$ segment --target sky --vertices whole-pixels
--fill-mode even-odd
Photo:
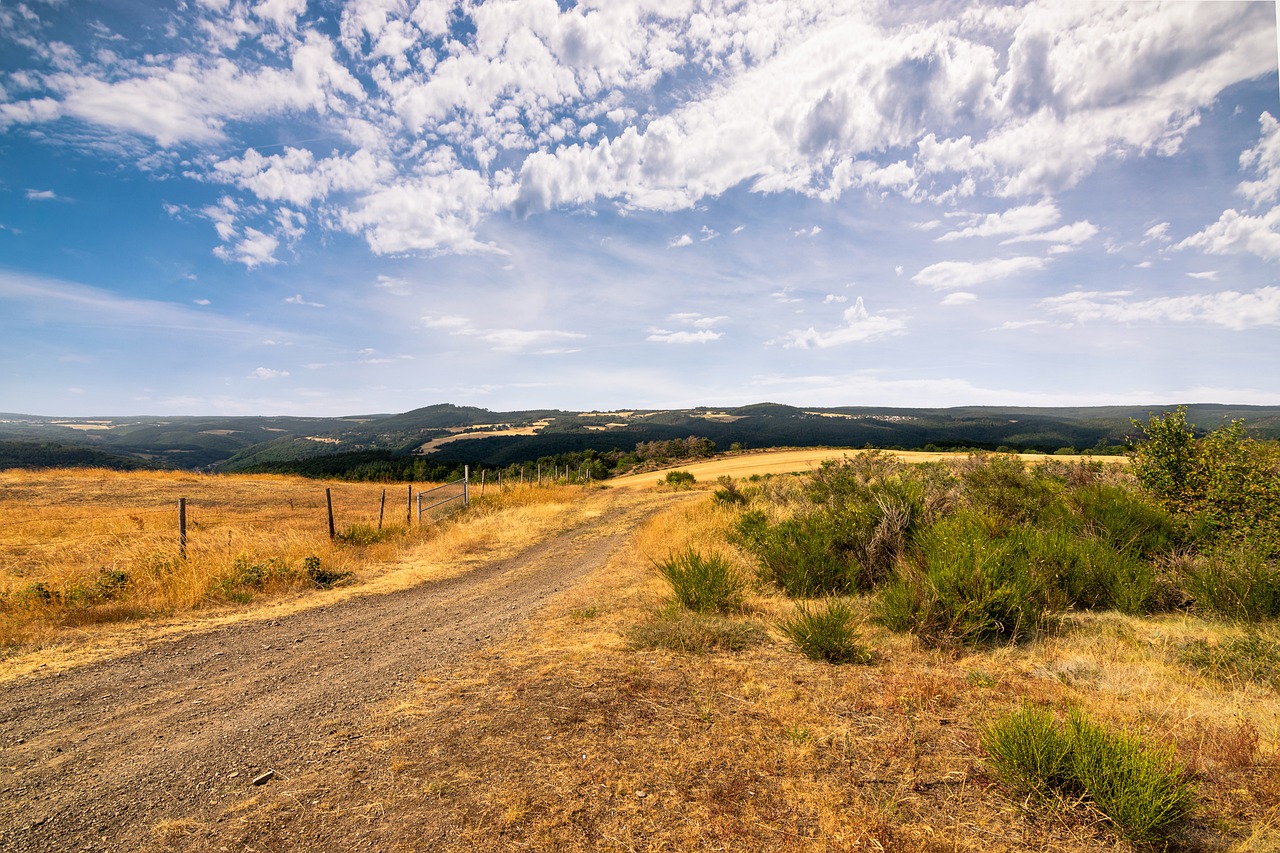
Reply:
[[[1274,2],[929,2],[644,0],[451,2],[447,0],[0,0],[0,411],[50,415],[338,415],[402,411],[443,402],[502,410],[731,406],[766,401],[808,406],[1280,404],[1280,103]]]

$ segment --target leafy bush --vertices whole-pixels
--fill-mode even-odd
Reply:
[[[1074,708],[1064,729],[1059,727],[1051,713],[1028,706],[989,725],[981,732],[981,742],[995,771],[1013,790],[1040,798],[1052,793],[1087,798],[1108,818],[1121,836],[1136,842],[1153,842],[1167,837],[1186,821],[1194,807],[1195,785],[1177,759],[1173,747],[1155,748],[1136,736],[1102,727]]]
[[[716,612],[725,613],[740,610],[743,600],[744,582],[726,558],[719,554],[703,555],[691,547],[683,551],[671,554],[662,562],[657,564],[659,572],[671,587],[676,601],[684,608],[699,613]]]
[[[870,663],[874,659],[871,650],[860,642],[861,636],[856,627],[856,615],[847,601],[833,598],[827,600],[821,608],[811,609],[803,604],[798,605],[793,615],[782,621],[778,626],[782,633],[794,642],[808,658],[835,664],[853,663],[864,664]]]
[[[740,506],[749,503],[749,497],[743,490],[739,489],[732,477],[723,474],[717,481],[720,487],[713,494],[714,503],[724,506]]]
[[[1197,439],[1192,425],[1187,423],[1185,406],[1149,420],[1147,424],[1132,422],[1145,438],[1134,447],[1131,470],[1143,488],[1163,507],[1187,520],[1198,537],[1210,543],[1246,543],[1269,555],[1280,553],[1280,443],[1255,441],[1246,434],[1242,420],[1233,421]]]
[[[1051,609],[1081,608],[1086,609],[1112,609],[1131,614],[1148,613],[1161,599],[1154,568],[1131,553],[1119,550],[1104,541],[1063,530],[1023,527],[1013,530],[1006,538],[1012,550],[1025,554],[1029,569],[1037,574],[1045,585]]]

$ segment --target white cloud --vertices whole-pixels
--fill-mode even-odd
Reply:
[[[685,233],[674,239],[668,244],[668,248],[676,248],[689,246],[693,244],[693,239],[690,234]]]
[[[316,308],[322,308],[326,307],[324,304],[305,300],[300,293],[293,296],[285,298],[283,301],[288,304],[293,304]]]
[[[807,237],[812,238],[822,233],[822,228],[816,225],[808,229],[798,229],[793,232],[795,237]]]
[[[862,298],[858,297],[854,305],[843,312],[843,325],[829,331],[819,331],[812,327],[805,330],[790,331],[783,344],[788,348],[824,348],[874,340],[885,336],[902,334],[907,326],[903,320],[883,315],[871,315],[866,309]]]
[[[925,267],[912,277],[913,281],[936,290],[967,288],[1043,269],[1048,262],[1043,258],[1023,256],[994,260],[978,262],[944,261]]]
[[[1149,240],[1153,240],[1163,242],[1169,242],[1168,232],[1172,224],[1166,221],[1152,226],[1144,232],[1144,236]]]
[[[429,315],[422,318],[423,325],[428,328],[440,329],[453,336],[470,337],[487,343],[492,350],[499,352],[533,351],[539,354],[554,354],[577,351],[572,349],[556,348],[554,344],[586,339],[586,334],[555,330],[531,330],[508,328],[481,328],[468,318],[450,315]]]
[[[1256,206],[1276,201],[1280,194],[1280,123],[1269,113],[1265,112],[1260,116],[1261,138],[1257,145],[1242,153],[1239,160],[1241,169],[1256,172],[1260,177],[1256,180],[1241,182],[1236,190]]]
[[[978,300],[978,296],[974,293],[962,291],[958,291],[949,294],[941,300],[940,304],[946,306],[952,306],[968,304]]]
[[[273,255],[279,247],[279,240],[275,237],[251,227],[245,227],[242,238],[229,247],[224,245],[214,248],[213,254],[223,260],[239,262],[252,269],[260,265],[271,265],[280,262]]]
[[[823,304],[836,304],[848,302],[848,297],[843,295],[831,294],[827,294],[823,300]]]
[[[1230,209],[1223,212],[1216,223],[1174,245],[1175,249],[1196,248],[1210,254],[1253,254],[1266,260],[1280,260],[1280,207],[1275,207],[1260,216],[1252,216]]]
[[[59,198],[55,192],[51,190],[43,190],[27,189],[25,195],[28,200],[56,200]]]
[[[267,380],[286,377],[290,375],[288,371],[274,369],[263,367],[258,367],[245,378]]]
[[[1052,313],[1066,316],[1078,322],[1102,321],[1131,324],[1180,323],[1226,327],[1237,331],[1256,327],[1280,325],[1280,287],[1267,286],[1248,293],[1225,291],[1217,293],[1135,300],[1126,292],[1075,292],[1042,300],[1041,305]]]
[[[198,298],[191,301],[195,304],[202,306],[207,306],[211,304],[211,301],[208,299],[202,298]]]
[[[650,330],[650,333],[645,340],[656,342],[678,344],[705,343],[718,340],[723,337],[723,333],[705,329],[697,331],[673,331],[655,328]]]
[[[1036,204],[1011,208],[1001,213],[969,216],[967,225],[963,229],[948,232],[937,238],[938,243],[973,237],[1020,235],[1042,230],[1056,223],[1061,216],[1057,206],[1051,201],[1045,200]]]
[[[1085,242],[1100,232],[1099,228],[1086,220],[1077,222],[1048,231],[1019,235],[1002,241],[1001,245],[1013,244],[1027,242],[1050,242],[1059,244],[1063,246],[1075,246]]]
[[[1202,272],[1188,272],[1186,276],[1193,278],[1202,280],[1213,281],[1217,279],[1218,275],[1218,271],[1204,271]]]

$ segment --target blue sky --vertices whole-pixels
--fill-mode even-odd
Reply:
[[[765,400],[811,406],[1085,405],[1196,402],[1280,404],[1280,94],[1275,3],[700,2],[696,0],[449,2],[445,0],[194,0],[170,5],[117,0],[0,0],[0,411],[58,415],[195,414],[346,414],[402,411],[443,401],[495,409],[729,406]]]

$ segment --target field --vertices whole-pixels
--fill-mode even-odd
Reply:
[[[676,607],[656,565],[688,548],[723,558],[741,578],[756,574],[755,559],[731,540],[742,510],[703,491],[671,491],[651,472],[630,488],[530,488],[489,495],[462,515],[369,544],[327,537],[322,483],[284,478],[206,478],[100,473],[3,480],[5,540],[19,542],[7,595],[40,582],[63,599],[14,628],[1,677],[10,689],[0,726],[12,762],[30,761],[0,793],[0,818],[39,808],[21,785],[49,761],[52,800],[75,766],[41,756],[69,737],[73,756],[122,737],[115,710],[99,723],[60,723],[48,734],[12,739],[29,722],[11,712],[28,689],[52,691],[84,669],[87,687],[100,696],[113,671],[131,668],[132,649],[165,651],[177,636],[199,656],[200,638],[215,636],[247,673],[285,663],[253,650],[291,635],[291,615],[311,611],[309,625],[339,620],[368,593],[440,589],[443,578],[464,582],[502,564],[516,578],[522,556],[578,530],[584,542],[618,541],[610,550],[569,544],[548,556],[560,572],[588,568],[511,628],[437,662],[405,658],[418,676],[384,683],[387,692],[349,717],[328,715],[312,732],[303,713],[274,727],[302,726],[290,749],[309,760],[262,765],[230,764],[206,778],[198,762],[181,763],[179,731],[172,734],[173,770],[202,792],[189,800],[173,785],[136,823],[108,823],[120,849],[393,849],[1069,851],[1175,849],[1242,852],[1280,850],[1280,702],[1267,668],[1280,644],[1274,621],[1242,622],[1178,609],[1150,614],[1074,610],[1016,643],[930,643],[875,622],[875,594],[846,594],[867,663],[839,666],[806,657],[780,628],[798,606],[770,585],[751,584],[740,607],[726,614],[693,614]],[[1198,790],[1191,820],[1157,844],[1129,840],[1091,799],[1071,793],[1035,798],[1012,788],[991,765],[982,741],[984,728],[1028,705],[1060,715],[1081,708],[1100,724],[1173,749]],[[176,499],[191,497],[190,562],[210,567],[206,579],[171,584],[184,594],[140,601],[130,596],[67,607],[67,594],[108,568],[142,576],[134,561],[172,552]],[[221,586],[242,555],[254,566],[277,558],[288,568],[312,556],[352,578],[326,590],[295,576],[276,584]],[[362,638],[355,634],[328,659],[324,646],[310,639],[291,656],[348,694],[380,679],[347,661]],[[331,484],[341,529],[376,526],[381,487]],[[233,680],[205,698],[209,711],[179,703],[196,732],[237,711],[236,695],[253,691]],[[79,849],[83,831],[59,836],[53,816],[30,834],[0,835],[3,849]],[[94,766],[84,785],[119,776],[128,796],[170,772],[160,753],[149,754],[154,766],[135,783],[128,765]],[[423,632],[455,611],[508,613],[504,592],[486,587],[479,598],[423,614]],[[66,495],[93,496],[111,518],[72,528]],[[818,461],[761,453],[763,464],[804,471]],[[1258,669],[1243,658],[1206,660],[1229,649],[1257,649]],[[789,478],[776,478],[760,496],[790,494]],[[728,472],[689,467],[703,483]],[[247,780],[270,767],[275,779],[258,787]],[[194,526],[217,505],[219,525]],[[390,633],[369,641],[410,646]],[[732,473],[741,482],[768,467]],[[195,740],[199,755],[218,752]]]

